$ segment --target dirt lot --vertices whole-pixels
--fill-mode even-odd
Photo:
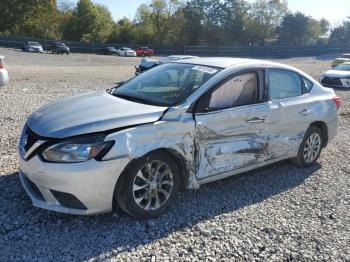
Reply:
[[[323,151],[318,164],[306,169],[298,169],[286,161],[244,175],[231,178],[180,194],[169,213],[157,219],[146,221],[135,220],[119,211],[113,213],[90,217],[82,217],[59,214],[34,208],[21,186],[17,172],[18,166],[16,148],[21,130],[27,116],[43,105],[60,97],[87,91],[107,88],[132,76],[140,59],[78,54],[67,55],[32,54],[0,48],[0,54],[5,55],[11,81],[7,87],[0,89],[0,261],[80,261],[84,260],[99,261],[106,260],[127,261],[192,261],[196,260],[217,261],[227,260],[306,261],[350,261],[350,158],[350,90],[336,90],[343,100],[338,137]],[[317,79],[330,65],[331,60],[311,58],[295,58],[276,61],[292,65],[307,72]]]

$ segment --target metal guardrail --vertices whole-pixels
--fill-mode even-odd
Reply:
[[[155,50],[155,54],[160,55],[185,55],[208,56],[219,56],[242,57],[271,58],[285,58],[292,57],[315,56],[348,52],[350,52],[350,43],[346,45],[304,45],[270,46],[240,46],[181,46],[159,45],[149,45],[147,46]],[[85,53],[100,53],[104,47],[111,46],[118,48],[125,46],[126,47],[136,48],[147,45],[111,43],[92,43],[78,42],[64,41],[70,48],[72,52]],[[33,41],[38,42],[43,45],[44,50],[49,50],[51,43],[57,41],[57,40],[35,38],[29,37],[23,37],[4,35],[0,35],[0,47],[17,48],[19,49],[23,47],[25,41]]]

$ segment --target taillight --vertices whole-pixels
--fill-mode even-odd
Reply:
[[[340,109],[341,105],[341,98],[339,96],[335,96],[334,95],[333,100],[335,104],[337,109]]]
[[[0,69],[3,69],[4,67],[4,65],[0,63]]]

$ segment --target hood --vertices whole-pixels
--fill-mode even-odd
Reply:
[[[330,70],[326,72],[322,75],[324,76],[331,77],[350,77],[350,71],[333,70],[332,70]]]
[[[68,50],[70,49],[66,46],[57,46],[58,49],[64,50]]]
[[[105,91],[99,91],[75,96],[57,101],[43,107],[31,115],[27,121],[27,125],[32,131],[40,136],[55,138],[62,138],[84,134],[99,132],[134,125],[148,123],[156,121],[161,117],[163,113],[167,108],[137,103],[112,96]]]

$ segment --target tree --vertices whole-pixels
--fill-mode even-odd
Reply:
[[[186,42],[189,44],[218,44],[223,41],[224,35],[222,24],[223,11],[222,6],[220,0],[193,0],[188,2],[186,6],[183,10],[184,14],[184,31]]]
[[[58,29],[57,24],[58,13],[55,0],[2,0],[0,6],[0,32],[30,36],[39,37],[55,37]]]
[[[156,43],[160,44],[163,43],[166,38],[167,33],[170,28],[169,27],[171,23],[171,19],[173,15],[177,10],[179,6],[179,1],[177,0],[152,0],[152,2],[149,7],[150,7],[150,20],[154,27],[155,31],[155,37]]]
[[[247,24],[249,33],[249,39],[251,43],[255,43],[265,45],[267,41],[274,41],[277,35],[277,29],[281,22],[283,18],[288,12],[288,6],[286,0],[258,0],[252,4],[250,13],[251,17],[250,21]]]
[[[125,43],[130,43],[134,38],[134,30],[133,26],[134,26],[130,20],[128,18],[124,17],[124,18],[120,20],[114,25],[113,30],[113,38],[111,38],[108,40],[112,42]]]
[[[349,20],[342,23],[344,24],[334,29],[331,33],[330,37],[329,42],[333,44],[349,44],[350,42],[350,20]],[[348,18],[350,19],[350,17]]]
[[[283,44],[315,44],[327,33],[328,29],[329,22],[324,19],[318,21],[300,12],[287,14],[284,18],[279,29],[279,42]]]
[[[113,20],[111,14],[107,8],[103,5],[95,4],[89,0],[79,0],[76,7],[73,12],[72,17],[69,23],[68,22],[68,27],[65,33],[65,37],[71,40],[75,40],[79,41],[81,40],[90,42],[93,41],[98,41],[102,42],[106,41],[112,32],[113,28]]]
[[[223,11],[223,15],[221,18],[221,23],[224,28],[226,39],[225,43],[230,44],[236,43],[237,44],[244,44],[246,40],[245,38],[246,32],[246,25],[248,18],[248,12],[250,7],[248,3],[244,0],[225,0],[222,6]]]

